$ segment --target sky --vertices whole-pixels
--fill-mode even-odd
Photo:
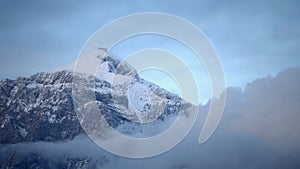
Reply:
[[[259,77],[274,75],[285,68],[299,66],[299,38],[300,32],[299,25],[299,1],[255,1],[243,2],[235,0],[225,1],[199,1],[195,0],[187,1],[147,1],[143,0],[123,1],[62,1],[0,1],[0,55],[1,59],[0,66],[0,79],[9,78],[13,79],[19,76],[28,76],[41,71],[50,71],[75,60],[86,41],[96,30],[113,20],[123,16],[140,12],[162,12],[172,14],[184,18],[196,26],[206,34],[218,53],[224,69],[228,86],[243,86]],[[125,44],[127,51],[121,50],[122,44],[119,50],[113,50],[112,54],[122,57],[139,48],[160,46],[176,53],[177,43],[160,38],[146,38],[147,42],[133,47]],[[127,43],[132,44],[145,40],[138,38]]]

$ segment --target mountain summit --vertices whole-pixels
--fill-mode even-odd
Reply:
[[[0,81],[0,136],[1,147],[8,147],[13,144],[41,142],[58,143],[72,141],[76,136],[85,135],[75,112],[73,93],[74,79],[80,79],[92,84],[92,86],[83,86],[82,92],[92,92],[99,107],[99,115],[103,115],[110,126],[122,133],[138,137],[138,133],[147,133],[146,136],[156,135],[163,131],[156,131],[152,132],[153,128],[148,126],[164,122],[171,115],[176,115],[181,111],[191,106],[188,102],[150,82],[144,80],[134,73],[134,69],[128,65],[123,65],[123,69],[116,69],[121,62],[110,55],[100,59],[100,64],[97,76],[64,70],[51,73],[38,73],[29,77],[20,77],[14,80],[5,79]],[[4,164],[0,168],[11,166],[17,166],[23,163],[28,163],[28,159],[35,158],[43,158],[37,153],[22,155],[12,148],[6,149],[2,148],[0,163]],[[75,159],[58,163],[64,165],[70,165],[70,163],[82,163],[90,160],[82,160],[89,157]],[[113,86],[111,80],[112,76],[118,76],[119,83]],[[30,162],[33,164],[41,167],[48,168],[45,164],[40,164],[36,162]],[[158,112],[157,106],[163,106],[163,112]],[[83,113],[87,113],[83,120],[90,118],[87,111]],[[43,157],[45,161],[56,163],[49,159]],[[9,156],[6,151],[12,152]],[[16,157],[20,159],[11,161]],[[132,81],[126,81],[129,77]],[[148,124],[139,123],[141,121]],[[102,126],[103,130],[107,126]],[[129,91],[130,95],[126,95]],[[101,123],[96,125],[102,125]],[[112,95],[113,90],[115,91]]]

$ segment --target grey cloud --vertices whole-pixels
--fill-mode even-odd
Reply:
[[[283,168],[298,169],[300,166],[299,158],[300,154],[300,133],[299,135],[300,124],[298,121],[300,117],[299,107],[300,91],[298,87],[300,80],[300,68],[292,68],[283,71],[273,77],[269,76],[264,78],[258,79],[248,84],[244,90],[237,88],[228,88],[228,97],[226,107],[223,118],[218,128],[213,136],[204,144],[198,144],[198,136],[209,107],[209,103],[200,107],[200,113],[196,123],[190,134],[178,145],[170,151],[155,157],[142,159],[134,159],[124,158],[112,155],[98,147],[85,137],[79,137],[69,142],[63,143],[46,143],[42,142],[17,145],[11,145],[19,148],[25,153],[30,149],[36,151],[45,153],[50,158],[54,156],[59,158],[61,154],[70,154],[76,156],[87,155],[94,156],[106,156],[108,163],[101,168],[114,169],[123,168],[125,169],[134,167],[148,169],[156,168],[161,169],[189,169],[210,168],[215,169],[219,168],[230,169],[234,168],[247,169],[254,169],[262,168],[279,169]]]
[[[300,68],[291,68],[280,73],[275,77],[269,77],[256,80],[253,82],[248,84],[241,98],[242,102],[238,106],[230,107],[230,111],[235,111],[235,116],[236,122],[231,124],[232,130],[238,133],[244,132],[249,135],[263,139],[267,144],[281,147],[283,150],[288,150],[296,148],[300,149],[300,136],[299,132],[300,128],[299,122],[300,116],[300,105],[298,104],[300,99],[300,91],[299,87],[300,79]],[[236,98],[235,100],[240,100]]]

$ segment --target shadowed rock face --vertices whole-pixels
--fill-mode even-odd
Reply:
[[[0,120],[1,124],[0,128],[1,144],[6,144],[22,142],[39,141],[59,141],[71,139],[78,135],[84,133],[78,121],[74,108],[72,96],[72,80],[74,77],[81,78],[95,82],[97,88],[104,88],[108,91],[110,86],[107,82],[99,80],[93,77],[86,75],[77,76],[71,72],[63,71],[62,72],[50,73],[42,73],[36,74],[28,78],[22,77],[15,80],[5,80],[0,82],[1,101],[0,99],[1,106],[0,109],[1,113]],[[110,111],[104,106],[112,101],[108,93],[93,92],[97,99],[102,106],[103,113],[106,114]],[[116,117],[109,120],[113,122],[118,119]],[[89,91],[94,89],[85,89]]]
[[[1,101],[1,107],[0,109],[1,113],[0,120],[1,124],[0,128],[1,144],[4,144],[33,141],[51,141],[68,139],[72,138],[82,132],[82,130],[77,120],[76,115],[73,110],[73,106],[71,94],[72,72],[58,72],[53,74],[47,73],[42,73],[36,74],[28,78],[26,77],[21,77],[15,80],[5,80],[0,82]]]

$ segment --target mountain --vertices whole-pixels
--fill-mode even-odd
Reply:
[[[117,69],[120,63],[119,60],[111,56],[100,58],[100,69],[96,77],[92,75],[68,71],[61,71],[50,73],[40,73],[27,77],[20,77],[14,80],[0,80],[0,146],[2,150],[0,158],[1,168],[19,168],[24,165],[30,168],[89,168],[96,163],[102,163],[107,159],[104,157],[93,159],[90,156],[78,157],[65,156],[63,159],[54,161],[35,152],[22,155],[10,145],[24,144],[40,142],[57,143],[72,141],[76,137],[85,134],[78,120],[74,105],[78,100],[74,99],[74,82],[79,80],[93,85],[81,86],[80,92],[88,93],[92,93],[99,107],[99,114],[103,115],[110,126],[128,135],[137,135],[134,133],[141,132],[147,133],[146,136],[158,134],[163,131],[151,132],[152,129],[149,124],[163,123],[171,115],[177,115],[181,109],[191,106],[188,102],[150,82],[144,80],[134,73],[136,71],[129,65],[122,65],[121,69]],[[162,113],[156,112],[148,113],[162,106],[165,106]],[[113,76],[117,76],[118,80],[117,85],[113,85],[111,80]],[[120,125],[131,126],[130,129],[127,127],[120,129]],[[129,96],[125,98],[127,90],[131,90]],[[147,124],[138,123],[141,121],[149,123]],[[84,118],[88,118],[87,114]]]

